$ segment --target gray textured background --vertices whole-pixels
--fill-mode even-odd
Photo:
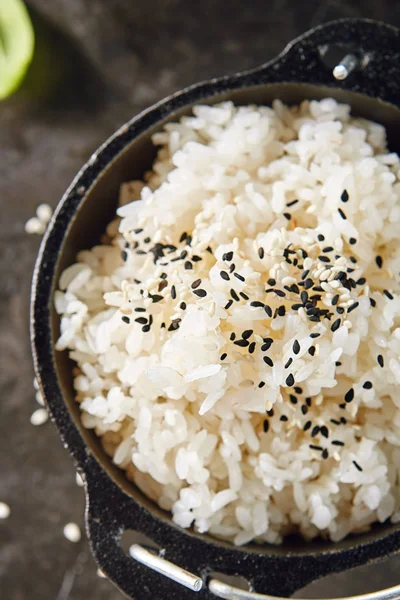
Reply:
[[[78,169],[96,147],[127,119],[158,99],[197,80],[254,66],[271,58],[291,39],[313,25],[342,16],[367,16],[400,25],[400,4],[392,0],[308,1],[304,3],[293,0],[204,0],[200,3],[187,0],[30,0],[37,35],[37,47],[33,65],[22,89],[13,97],[0,105],[0,270],[0,499],[11,505],[12,517],[0,523],[0,598],[6,600],[118,600],[121,596],[108,581],[99,578],[85,538],[75,546],[62,536],[63,525],[71,520],[83,525],[84,498],[82,490],[75,485],[74,469],[52,426],[32,427],[28,419],[36,406],[32,386],[33,377],[28,334],[28,304],[31,273],[39,242],[38,238],[24,235],[24,224],[40,202],[47,202],[54,206]],[[365,591],[396,583],[399,560],[393,559],[382,566],[370,567],[314,584],[313,595],[342,595]]]

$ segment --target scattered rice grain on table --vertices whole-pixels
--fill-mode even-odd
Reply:
[[[308,539],[322,534],[336,542],[352,532],[366,531],[373,521],[399,520],[400,418],[400,307],[399,284],[400,192],[398,155],[388,152],[383,126],[350,116],[350,108],[326,98],[289,109],[276,100],[271,108],[259,106],[236,107],[231,103],[194,107],[192,116],[170,124],[152,138],[160,150],[152,170],[141,180],[122,184],[118,218],[109,225],[102,244],[78,254],[77,262],[62,273],[54,301],[62,322],[57,350],[68,350],[77,367],[74,383],[84,426],[95,429],[109,455],[147,495],[172,514],[175,523],[243,544],[255,539],[278,544],[283,536],[295,530]]]

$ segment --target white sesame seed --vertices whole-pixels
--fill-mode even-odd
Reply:
[[[35,426],[39,426],[45,423],[48,419],[48,414],[46,409],[44,408],[39,408],[33,412],[30,418],[30,423]]]
[[[282,284],[284,285],[288,285],[288,286],[293,284],[296,283],[296,279],[293,277],[289,276],[285,276],[282,280]]]
[[[328,278],[330,274],[330,270],[327,269],[321,273],[320,277],[319,277],[321,281],[326,281]]]
[[[33,386],[35,390],[39,390],[39,387],[38,382],[36,376],[33,380]]]
[[[10,506],[4,502],[1,502],[0,500],[0,519],[3,520],[7,519],[10,516],[11,512]]]
[[[46,204],[40,204],[37,209],[36,211],[36,215],[39,220],[44,224],[48,224],[51,219],[53,212],[53,211],[50,205]]]
[[[26,233],[31,234],[35,234],[42,235],[45,231],[45,224],[36,217],[31,217],[25,224],[25,229]]]
[[[97,576],[101,578],[106,578],[106,576],[101,569],[98,568],[97,571]]]
[[[42,395],[40,391],[38,390],[35,395],[35,398],[37,402],[39,405],[44,406],[44,400]]]
[[[331,281],[329,283],[332,288],[337,289],[340,285],[339,281],[335,280]]]
[[[84,486],[84,482],[79,472],[76,472],[75,479],[76,483],[78,487],[82,487]]]
[[[80,527],[75,523],[71,522],[67,524],[66,524],[63,529],[63,534],[66,539],[73,543],[78,543],[81,539],[81,532]]]

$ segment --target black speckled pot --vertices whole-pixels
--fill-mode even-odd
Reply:
[[[133,529],[144,533],[165,550],[165,558],[205,578],[210,570],[242,575],[251,581],[256,591],[277,595],[288,595],[316,578],[375,560],[400,549],[400,531],[395,525],[378,525],[369,533],[352,537],[341,543],[288,541],[279,547],[253,545],[240,548],[178,528],[167,515],[144,497],[111,462],[92,433],[81,426],[72,386],[71,364],[66,353],[55,353],[54,343],[59,333],[59,320],[54,311],[52,297],[60,272],[73,261],[77,251],[95,244],[115,211],[118,189],[121,182],[140,177],[155,156],[149,137],[167,122],[189,113],[193,104],[200,102],[212,104],[229,98],[239,103],[270,103],[276,97],[288,103],[297,103],[304,99],[331,96],[351,104],[354,113],[380,122],[388,128],[390,149],[400,151],[400,32],[393,27],[367,20],[345,19],[320,26],[305,34],[289,45],[282,54],[267,64],[251,71],[200,83],[169,97],[128,122],[100,147],[78,174],[60,202],[42,243],[35,270],[32,292],[32,342],[36,373],[52,418],[66,447],[73,456],[84,478],[87,501],[86,520],[91,547],[101,569],[129,597],[144,600],[212,598],[206,586],[198,595],[137,563],[124,553],[118,542],[123,529]],[[350,50],[359,53],[367,64],[339,83],[332,76],[333,61]]]

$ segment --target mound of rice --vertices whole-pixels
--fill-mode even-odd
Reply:
[[[350,117],[350,107],[326,98],[289,109],[277,100],[272,108],[260,106],[235,107],[230,101],[213,107],[195,106],[192,116],[170,124],[152,139],[161,150],[145,180],[122,184],[119,218],[110,224],[102,244],[79,254],[76,263],[63,272],[54,301],[62,320],[57,350],[67,350],[76,364],[74,383],[84,426],[95,429],[109,455],[146,494],[172,515],[175,523],[243,544],[254,540],[276,543],[293,530],[308,539],[321,534],[336,542],[352,532],[366,531],[373,521],[400,520],[399,474],[400,470],[400,273],[400,158],[386,149],[385,131],[379,124]]]

